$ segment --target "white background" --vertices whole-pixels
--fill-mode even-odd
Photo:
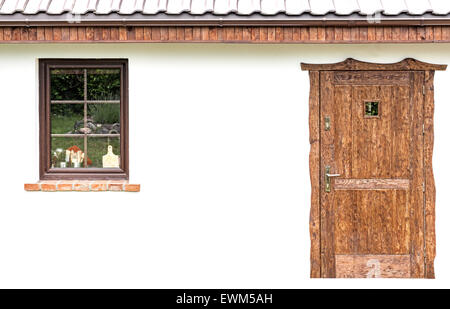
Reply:
[[[450,242],[446,240],[450,234],[449,159],[450,71],[436,73],[435,84],[436,109],[434,167],[437,191],[437,237],[436,280],[405,280],[309,279],[309,213],[310,203],[308,121],[309,74],[300,70],[300,62],[324,63],[341,61],[348,57],[377,62],[395,62],[407,57],[435,63],[450,64],[450,44],[394,45],[241,45],[211,44],[98,44],[94,45],[0,45],[1,162],[0,251],[0,288],[281,288],[450,287]],[[38,181],[38,91],[37,58],[128,58],[130,76],[130,182],[142,184],[141,193],[41,193],[24,192],[23,183]]]

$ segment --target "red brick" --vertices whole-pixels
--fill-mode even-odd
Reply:
[[[64,182],[66,183],[61,183],[57,184],[57,191],[72,191],[72,183],[70,183]]]
[[[124,184],[122,183],[109,183],[108,186],[108,190],[111,191],[123,191],[123,188]]]
[[[24,190],[29,191],[40,191],[40,184],[38,183],[34,183],[32,184],[24,184]]]
[[[107,189],[107,182],[93,182],[91,185],[91,191],[106,191]]]
[[[56,183],[41,183],[40,186],[41,186],[41,190],[44,191],[48,192],[52,192],[56,191]]]
[[[73,184],[73,190],[75,191],[79,191],[86,192],[90,191],[89,184],[89,182],[78,182]]]
[[[125,184],[124,187],[124,191],[131,192],[140,192],[140,185],[138,184]]]

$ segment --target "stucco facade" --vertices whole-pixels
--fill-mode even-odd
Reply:
[[[309,80],[307,72],[300,71],[300,63],[333,63],[349,57],[366,61],[388,63],[411,57],[425,62],[450,64],[450,44],[320,45],[170,44],[38,45],[5,44],[0,46],[0,101],[2,105],[3,144],[0,156],[3,172],[1,179],[2,203],[0,210],[0,274],[0,287],[101,287],[196,288],[200,287],[227,288],[380,287],[398,287],[397,281],[310,281],[309,276],[309,241],[308,221],[310,206],[308,119]],[[129,145],[130,181],[142,184],[141,192],[137,194],[107,193],[32,193],[23,191],[23,183],[38,180],[38,58],[125,58],[129,60]],[[450,125],[446,116],[450,113],[448,88],[450,72],[435,72],[435,125],[434,168],[437,192],[436,206],[437,254],[435,265],[437,277],[435,281],[402,282],[402,286],[445,286],[450,270],[445,264],[450,257],[450,245],[444,240],[450,229],[446,221],[450,214],[446,206],[450,201],[446,194],[449,148],[446,138]]]

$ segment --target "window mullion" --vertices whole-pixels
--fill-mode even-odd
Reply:
[[[85,130],[84,135],[84,157],[83,164],[86,169],[87,167],[88,158],[87,139],[87,129],[86,131],[87,125],[87,99],[88,101],[87,92],[87,69],[84,69],[84,126]]]

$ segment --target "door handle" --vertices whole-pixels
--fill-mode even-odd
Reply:
[[[327,172],[326,176],[329,177],[338,177],[342,175],[338,174],[328,174]]]
[[[325,192],[331,192],[331,178],[334,177],[338,177],[342,175],[338,174],[331,174],[330,171],[330,166],[325,166]]]

